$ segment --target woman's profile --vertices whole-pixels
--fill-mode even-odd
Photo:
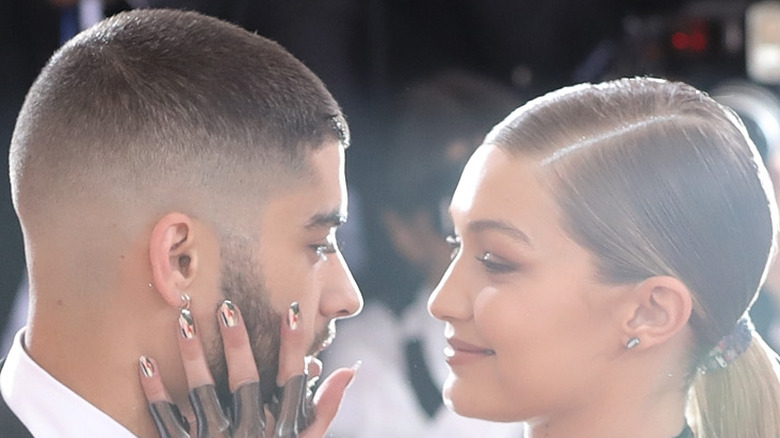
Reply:
[[[442,393],[448,406],[461,415],[497,421],[528,421],[528,437],[737,438],[780,438],[780,367],[777,356],[761,339],[746,316],[774,256],[778,213],[767,172],[737,115],[691,86],[657,79],[639,78],[565,88],[534,100],[516,110],[492,130],[465,168],[450,208],[456,232],[451,241],[457,248],[451,265],[428,303],[431,314],[447,323],[449,376]]]

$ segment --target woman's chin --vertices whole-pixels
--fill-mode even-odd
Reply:
[[[476,401],[482,398],[479,394],[469,388],[467,384],[456,377],[450,375],[444,385],[442,393],[444,405],[451,411],[463,417],[489,419],[484,416],[489,415],[490,409]]]
[[[451,411],[461,416],[497,422],[512,422],[521,421],[515,407],[510,403],[502,403],[498,400],[495,393],[491,395],[479,390],[481,387],[474,388],[455,376],[450,375],[444,385],[442,393],[444,405]]]

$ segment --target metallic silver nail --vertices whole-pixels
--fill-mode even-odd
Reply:
[[[221,320],[224,326],[229,328],[234,327],[238,324],[239,319],[239,315],[237,310],[234,304],[229,300],[224,300],[219,309],[220,313]]]
[[[299,323],[300,315],[300,311],[298,302],[293,302],[290,306],[288,310],[287,321],[289,326],[292,331],[297,330]]]
[[[193,318],[191,312],[187,309],[181,309],[179,318],[178,320],[182,337],[186,339],[193,339],[196,334],[196,330]]]
[[[140,366],[145,377],[150,378],[155,375],[155,370],[153,362],[147,357],[142,355],[139,359]]]

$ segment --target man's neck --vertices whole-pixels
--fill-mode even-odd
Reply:
[[[25,348],[32,359],[54,378],[139,437],[157,437],[158,433],[151,417],[139,382],[138,359],[144,346],[135,339],[127,336],[128,330],[127,321],[107,315],[98,316],[87,322],[75,323],[66,317],[55,318],[46,303],[37,302],[33,308],[25,339]]]

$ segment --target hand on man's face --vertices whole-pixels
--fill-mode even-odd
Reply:
[[[207,365],[203,346],[191,314],[187,309],[181,309],[179,345],[190,390],[191,414],[186,419],[167,393],[153,358],[140,357],[140,370],[141,382],[157,427],[163,438],[210,437],[279,437],[322,437],[334,417],[347,386],[354,377],[356,369],[340,369],[329,376],[323,383],[313,402],[307,379],[318,377],[321,369],[318,362],[304,360],[309,346],[303,336],[305,324],[297,303],[291,305],[281,328],[280,364],[277,381],[282,382],[274,395],[275,407],[264,404],[259,383],[259,376],[246,329],[239,309],[232,302],[225,300],[218,310],[220,331],[223,341],[233,401],[229,410],[231,416],[226,416],[217,397],[213,379]]]

